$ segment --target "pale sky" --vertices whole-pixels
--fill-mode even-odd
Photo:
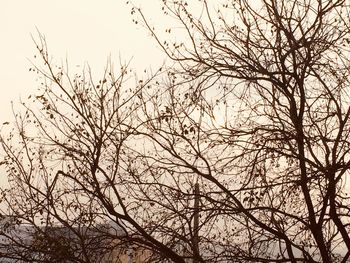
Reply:
[[[30,61],[36,53],[35,47],[31,38],[31,34],[36,35],[36,27],[45,35],[51,55],[58,61],[68,59],[71,66],[80,65],[88,62],[93,71],[102,71],[109,55],[114,63],[119,63],[119,55],[124,62],[132,59],[131,66],[140,70],[146,68],[159,66],[165,59],[162,53],[145,29],[133,23],[130,13],[130,6],[126,5],[126,0],[20,0],[0,0],[0,31],[1,35],[0,50],[0,84],[1,92],[0,101],[1,105],[0,126],[6,121],[13,120],[10,101],[18,102],[20,98],[25,99],[28,95],[36,92],[38,85],[35,81],[35,74],[29,71]],[[158,0],[134,1],[144,8],[148,13],[155,24],[159,23],[157,16],[160,12],[161,7]]]

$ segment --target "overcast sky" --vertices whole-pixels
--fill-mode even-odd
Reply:
[[[160,50],[145,29],[133,23],[130,13],[130,6],[126,5],[126,0],[8,0],[0,0],[0,87],[1,91],[0,98],[0,131],[4,123],[14,119],[11,107],[11,100],[18,103],[21,98],[25,101],[28,96],[37,92],[38,84],[35,80],[36,76],[33,72],[29,72],[30,65],[36,52],[31,36],[37,36],[37,28],[46,38],[50,54],[59,62],[67,57],[70,65],[70,74],[79,69],[74,65],[81,65],[88,62],[94,72],[100,72],[104,69],[108,57],[111,57],[112,62],[119,63],[119,56],[124,61],[129,61],[132,57],[131,66],[140,71],[146,68],[152,67],[156,68],[162,64],[165,58]],[[146,1],[134,0],[132,1],[142,7],[149,16],[153,23],[158,24],[161,7],[158,0]],[[6,177],[0,175],[0,185],[6,185]],[[4,167],[1,166],[0,170],[2,175]]]
[[[0,0],[0,30],[1,34],[0,55],[0,82],[1,92],[0,101],[1,105],[0,124],[12,119],[10,101],[19,101],[20,97],[24,99],[30,94],[36,92],[37,86],[34,73],[29,72],[30,63],[35,53],[35,47],[30,35],[36,36],[36,28],[45,35],[51,55],[59,61],[67,57],[71,65],[80,65],[88,62],[93,70],[99,71],[105,66],[107,58],[111,54],[112,61],[119,62],[119,56],[126,61],[133,57],[131,66],[141,69],[146,68],[152,65],[156,67],[161,64],[164,59],[160,51],[145,29],[135,25],[130,14],[130,6],[126,6],[126,0],[29,0]],[[143,6],[154,21],[159,13],[160,7],[158,0],[147,1],[148,6]],[[143,1],[133,1],[137,3]]]

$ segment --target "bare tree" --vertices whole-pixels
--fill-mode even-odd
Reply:
[[[186,1],[164,1],[164,10],[178,21],[190,41],[172,43],[161,39],[141,13],[141,19],[169,57],[179,63],[174,72],[175,76],[181,76],[184,81],[193,85],[190,96],[194,96],[196,104],[213,124],[206,128],[199,128],[197,123],[197,133],[201,133],[213,145],[210,152],[220,153],[219,158],[215,159],[192,144],[195,151],[193,157],[202,160],[205,165],[200,169],[192,168],[201,177],[215,185],[225,202],[221,201],[227,216],[232,216],[231,226],[237,227],[233,237],[242,236],[241,253],[254,261],[321,261],[348,261],[350,250],[347,187],[345,181],[349,169],[348,136],[349,100],[347,90],[349,82],[349,3],[345,1],[259,1],[255,3],[243,1],[226,1],[219,10],[213,9],[209,1],[202,1],[202,12],[197,14]],[[206,140],[197,135],[201,142]]]
[[[2,142],[7,155],[6,163],[13,188],[4,197],[14,215],[36,224],[50,225],[57,222],[72,228],[78,225],[92,227],[99,221],[110,220],[123,229],[123,235],[109,235],[118,241],[115,245],[128,244],[152,251],[149,261],[200,262],[347,262],[350,256],[349,217],[349,187],[346,182],[350,167],[349,150],[349,126],[350,104],[347,88],[349,84],[350,7],[347,1],[326,1],[318,0],[286,1],[266,0],[254,1],[226,1],[219,6],[208,1],[200,1],[199,5],[183,1],[163,1],[163,10],[178,23],[165,31],[185,37],[183,42],[164,41],[140,9],[132,7],[132,11],[144,25],[175,64],[131,85],[124,80],[128,73],[124,66],[117,78],[110,67],[98,83],[94,82],[89,70],[81,76],[70,77],[66,69],[53,67],[44,42],[38,45],[47,70],[36,68],[43,77],[43,93],[34,99],[41,104],[39,112],[34,106],[26,106],[27,113],[17,116],[16,129]]]

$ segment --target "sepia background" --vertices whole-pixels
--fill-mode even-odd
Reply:
[[[20,111],[19,102],[27,99],[30,94],[36,94],[39,84],[36,74],[29,70],[32,63],[38,63],[34,57],[37,53],[33,39],[38,39],[39,32],[45,36],[49,51],[55,64],[60,64],[68,61],[70,74],[79,73],[84,65],[89,65],[95,78],[99,77],[103,72],[108,60],[115,64],[115,69],[121,63],[129,63],[131,69],[135,69],[135,72],[143,72],[144,69],[161,65],[165,59],[161,51],[144,28],[132,21],[131,6],[127,1],[113,0],[94,1],[90,0],[63,0],[59,1],[35,0],[31,1],[7,0],[0,0],[0,31],[1,35],[0,50],[0,88],[1,92],[0,101],[1,108],[0,121],[0,130],[6,132],[6,128],[11,127],[8,123],[14,120],[14,112]],[[140,7],[148,13],[154,22],[158,22],[161,18],[161,5],[156,1],[151,4],[146,5],[139,1],[132,1],[135,5]],[[7,185],[6,179],[3,165],[0,169],[3,174],[0,178],[0,185]],[[1,161],[4,155],[0,152]]]
[[[35,0],[31,1],[7,0],[0,0],[0,31],[1,35],[0,52],[0,84],[1,92],[0,101],[1,105],[0,124],[11,120],[12,114],[11,101],[15,102],[26,98],[30,94],[35,93],[37,85],[34,72],[29,72],[31,62],[35,63],[34,56],[36,52],[32,37],[37,38],[37,31],[45,35],[49,50],[54,59],[59,63],[67,58],[69,62],[71,73],[79,71],[79,67],[87,63],[91,66],[93,72],[97,74],[102,72],[109,56],[114,64],[131,61],[131,68],[141,70],[152,65],[158,66],[164,61],[164,56],[146,31],[140,26],[133,23],[130,12],[131,6],[126,4],[127,1],[113,0],[94,1],[90,0],[63,0],[59,1]],[[141,7],[149,13],[154,21],[160,19],[159,14],[160,6],[156,0],[153,4],[142,5],[140,0],[132,2]]]

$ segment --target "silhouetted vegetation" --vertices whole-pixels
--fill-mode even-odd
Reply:
[[[65,65],[56,66],[48,53],[44,37],[38,37],[37,46],[43,65],[36,63],[32,70],[41,76],[40,92],[23,104],[24,110],[16,115],[13,132],[2,138],[11,188],[4,191],[3,202],[7,202],[10,214],[29,224],[39,227],[62,225],[71,229],[94,228],[97,222],[112,222],[121,233],[102,232],[113,241],[113,249],[126,245],[140,247],[152,251],[151,262],[348,262],[350,254],[349,187],[346,182],[350,169],[350,100],[348,91],[350,79],[350,7],[347,1],[306,0],[294,1],[261,0],[253,2],[246,0],[213,2],[209,1],[163,1],[163,13],[175,20],[164,36],[139,8],[131,7],[136,22],[146,28],[173,63],[153,73],[149,72],[138,78],[124,65],[116,66],[108,65],[103,76],[96,80],[88,68],[72,76]],[[91,262],[89,254],[79,253],[79,262]]]

